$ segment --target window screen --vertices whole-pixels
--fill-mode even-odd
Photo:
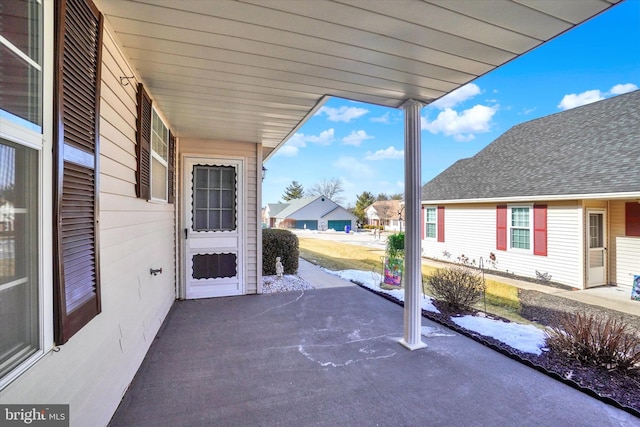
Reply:
[[[236,169],[231,166],[211,166],[195,165],[193,173],[193,231],[228,231],[235,230],[237,222],[236,207]]]

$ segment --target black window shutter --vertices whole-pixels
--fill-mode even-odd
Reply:
[[[174,203],[175,189],[175,171],[174,167],[175,163],[175,138],[173,134],[169,132],[168,162],[168,203],[172,204]]]
[[[151,163],[151,126],[152,102],[149,96],[145,90],[142,83],[139,83],[137,94],[137,128],[136,137],[137,141],[136,152],[137,161],[136,180],[136,196],[146,200],[150,200]]]
[[[98,231],[99,123],[100,80],[103,17],[90,0],[58,0],[56,4],[56,78],[55,105],[56,125],[55,129],[54,202],[55,237],[54,258],[55,278],[54,293],[55,339],[58,344],[63,344],[101,311],[100,296],[99,249]]]

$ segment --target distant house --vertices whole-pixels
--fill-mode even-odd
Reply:
[[[324,196],[314,196],[292,200],[288,203],[269,204],[267,207],[269,211],[269,221],[270,227],[303,229],[324,231],[331,229],[342,231],[347,227],[354,229],[356,225],[356,216],[328,198]]]
[[[404,218],[403,209],[404,203],[399,200],[383,200],[381,201],[376,201],[365,209],[365,216],[368,225],[375,226],[383,226],[386,230],[395,231],[401,231],[404,227]]]
[[[482,258],[485,266],[531,278],[543,278],[582,289],[602,285],[617,285],[631,288],[633,276],[640,273],[640,90],[548,116],[515,126],[473,157],[459,161],[422,187],[423,218],[423,256],[478,264]]]
[[[281,202],[277,203],[268,204],[264,209],[263,214],[263,223],[267,225],[268,228],[272,228],[276,227],[276,216],[283,210],[289,206],[289,203],[284,203]]]

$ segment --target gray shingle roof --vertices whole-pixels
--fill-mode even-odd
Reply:
[[[319,198],[325,196],[309,196],[311,197],[306,197],[298,199],[294,199],[290,200],[287,207],[279,212],[274,216],[278,218],[286,218],[314,201]]]
[[[422,200],[449,200],[487,198],[502,198],[528,196],[594,194],[628,192],[640,192],[640,90],[523,123],[512,128],[471,158],[459,160],[424,186],[422,190]]]
[[[280,212],[289,206],[289,204],[287,203],[277,203],[275,204],[268,204],[270,216],[272,217],[276,217]]]

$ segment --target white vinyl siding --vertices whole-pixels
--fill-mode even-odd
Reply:
[[[635,275],[640,275],[640,261],[638,257],[640,253],[640,237],[617,237],[616,240],[617,253],[616,270],[617,274],[615,278],[616,285],[629,290],[629,296],[630,294],[633,280]]]
[[[100,113],[100,238],[102,294],[102,313],[85,326],[57,352],[51,352],[32,367],[3,391],[3,403],[46,402],[65,402],[72,406],[72,425],[107,425],[136,372],[175,298],[175,224],[174,205],[150,203],[135,197],[135,172],[136,84],[121,85],[120,76],[131,76],[133,72],[122,56],[105,22]],[[154,277],[149,274],[149,268],[161,268],[163,273]]]
[[[541,273],[546,273],[552,276],[551,280],[579,288],[583,287],[582,259],[580,219],[581,211],[575,202],[547,203],[548,256],[544,257],[534,256],[532,251],[518,250],[496,251],[496,204],[458,205],[445,205],[446,215],[445,230],[446,242],[442,243],[431,239],[422,240],[423,256],[431,258],[455,262],[464,255],[472,264],[479,265],[481,256],[486,267],[490,267],[489,257],[492,252],[496,257],[496,270],[536,279],[536,270]]]

